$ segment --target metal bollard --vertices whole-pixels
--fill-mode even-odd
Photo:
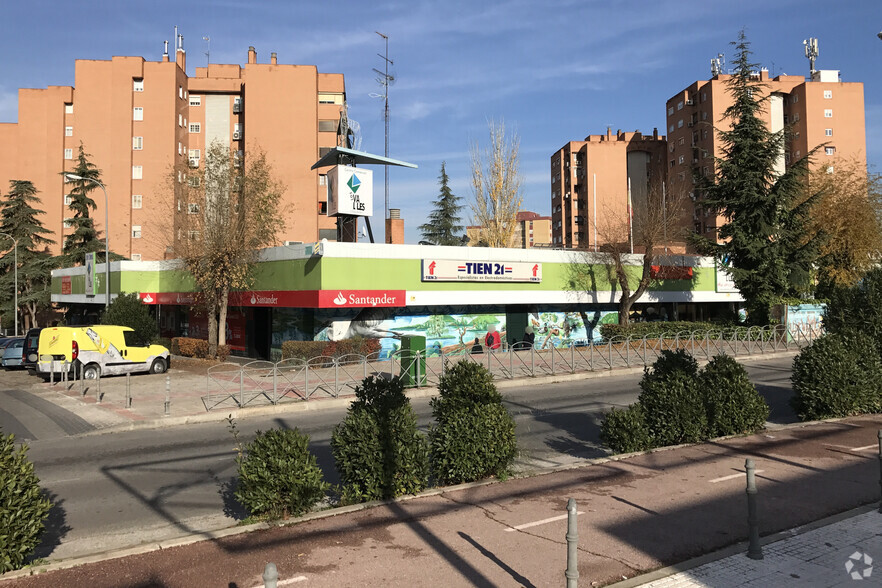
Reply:
[[[747,555],[750,559],[760,560],[764,558],[759,539],[759,531],[757,518],[756,499],[757,490],[755,480],[755,466],[753,460],[748,458],[745,463],[747,478],[747,487],[746,491],[747,495],[748,509],[749,543]]]
[[[568,523],[566,536],[567,548],[567,567],[565,571],[566,584],[567,588],[578,588],[578,582],[579,574],[577,564],[578,536],[577,525],[577,507],[574,499],[570,498],[567,505],[568,519]]]
[[[278,577],[278,573],[276,565],[271,562],[266,564],[264,572],[262,576],[264,583],[264,588],[277,588]]]
[[[880,475],[880,490],[882,490],[882,429],[878,430],[879,453]],[[882,498],[880,498],[879,512],[882,513]],[[882,495],[882,492],[879,493]]]
[[[96,375],[96,382],[97,394],[100,400],[101,397],[102,399],[101,386],[101,372],[99,369]]]
[[[54,387],[55,381],[55,360],[53,359],[50,363],[50,385]]]
[[[166,374],[166,379],[165,399],[164,406],[164,415],[169,417],[170,411],[170,375]]]
[[[126,372],[126,408],[131,408],[132,404],[131,387],[131,374]]]
[[[83,368],[84,368],[83,364],[78,361],[75,365],[75,371],[78,369],[81,386],[81,391],[83,396],[87,395],[86,394],[86,388]]]
[[[60,377],[60,383],[62,383],[66,384],[67,382],[67,363],[65,360],[62,365],[62,371]]]

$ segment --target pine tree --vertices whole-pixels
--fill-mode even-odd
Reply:
[[[816,256],[817,240],[804,240],[809,212],[818,194],[803,199],[803,180],[808,169],[809,155],[793,163],[780,175],[775,167],[784,152],[785,131],[770,132],[760,115],[768,107],[763,84],[757,75],[759,65],[751,62],[750,44],[741,30],[736,46],[735,71],[727,84],[734,103],[723,114],[730,127],[716,130],[723,146],[723,156],[715,159],[716,171],[713,177],[696,176],[696,182],[704,199],[702,205],[726,217],[716,243],[701,235],[693,235],[693,241],[701,252],[708,253],[728,263],[733,280],[746,300],[750,323],[767,325],[771,317],[771,306],[785,296],[797,296],[805,292],[808,285],[811,266]]]
[[[65,265],[76,265],[85,263],[85,253],[100,252],[96,257],[96,261],[103,258],[104,244],[100,238],[90,214],[96,209],[96,204],[89,194],[94,190],[99,189],[95,183],[87,180],[101,181],[101,170],[89,160],[90,155],[85,152],[83,144],[80,143],[76,165],[71,173],[87,179],[70,181],[66,184],[71,188],[69,193],[71,201],[69,207],[74,214],[68,220],[74,231],[65,237],[62,250]]]
[[[428,222],[419,227],[424,240],[439,245],[457,246],[461,244],[461,236],[456,233],[462,232],[463,226],[459,224],[462,220],[458,212],[464,207],[457,203],[462,199],[453,194],[448,184],[449,178],[446,172],[446,163],[442,161],[441,172],[439,177],[440,193],[433,210],[428,217]]]
[[[0,203],[0,232],[7,233],[17,240],[18,276],[18,301],[23,320],[19,322],[25,329],[37,326],[37,313],[50,304],[51,270],[57,267],[57,260],[48,252],[48,245],[55,243],[45,235],[51,232],[44,228],[38,217],[42,213],[32,205],[39,202],[36,189],[30,181],[14,180],[10,182],[10,191]],[[13,297],[15,278],[13,268],[14,251],[10,247],[0,259],[0,290],[3,294],[0,308],[4,317],[13,317]]]

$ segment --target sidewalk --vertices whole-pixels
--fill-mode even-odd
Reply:
[[[758,563],[748,559],[741,544],[747,537],[744,461],[748,456],[756,462],[760,533],[767,538],[871,503],[877,505],[880,497],[877,431],[882,427],[882,414],[772,430],[753,435],[614,458],[531,477],[434,490],[405,500],[319,512],[285,526],[261,524],[193,535],[90,558],[37,566],[38,575],[26,578],[25,571],[5,576],[1,588],[107,588],[123,586],[185,588],[195,586],[251,588],[263,586],[260,577],[267,562],[276,563],[282,583],[308,587],[353,586],[563,586],[566,563],[566,504],[569,497],[577,500],[580,587],[600,586],[634,577],[627,587],[654,582],[653,586],[853,586],[845,565],[855,550],[882,559],[880,514],[868,512],[766,547],[766,559]],[[683,571],[683,565],[704,554],[732,557]],[[862,571],[868,567],[861,555],[851,568]],[[665,578],[642,576],[659,569]]]
[[[821,587],[835,587],[873,585],[882,586],[882,516],[878,508],[852,516],[802,533],[800,529],[792,530],[793,536],[763,546],[763,560],[754,560],[746,557],[743,549],[738,553],[645,583],[624,582],[617,584],[612,588],[629,588],[637,586],[645,588],[764,587],[806,586]]]

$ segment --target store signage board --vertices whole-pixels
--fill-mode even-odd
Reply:
[[[338,165],[330,169],[327,175],[328,189],[328,216],[372,216],[373,212],[372,183],[372,170],[342,165]]]
[[[542,264],[531,262],[496,262],[422,259],[422,282],[436,281],[453,282],[524,282],[539,283],[542,279]]]

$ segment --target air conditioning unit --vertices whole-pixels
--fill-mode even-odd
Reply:
[[[693,99],[687,99],[685,102],[686,105],[693,105],[694,103]]]
[[[198,168],[199,164],[199,159],[197,158],[190,158],[189,160],[189,164],[190,168]]]
[[[694,122],[691,121],[687,123],[687,127],[691,128],[694,127]]]
[[[240,114],[242,111],[242,103],[241,99],[238,98],[234,100],[233,107],[233,114]]]
[[[232,136],[233,140],[241,140],[242,136],[242,132],[240,131],[234,131]]]

